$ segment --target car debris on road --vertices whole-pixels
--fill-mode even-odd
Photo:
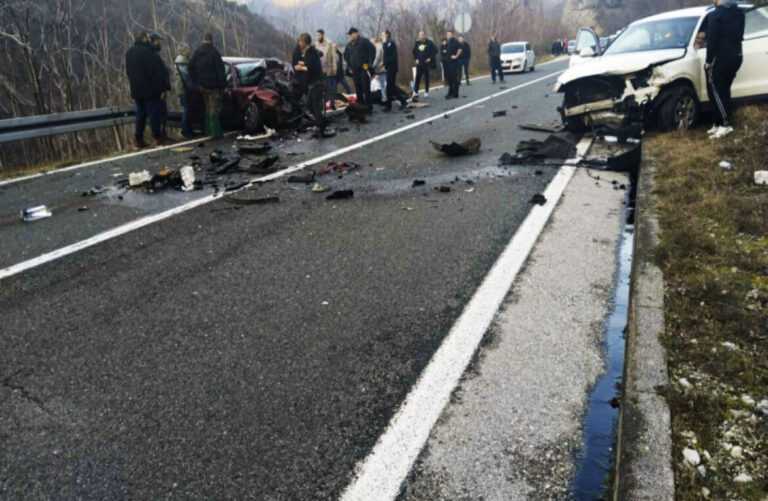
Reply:
[[[452,143],[443,144],[432,141],[430,143],[436,151],[440,152],[448,156],[456,157],[457,156],[462,156],[470,154],[475,154],[479,152],[481,147],[482,141],[478,138],[471,138],[461,143],[452,142]]]
[[[335,191],[326,197],[327,200],[335,200],[350,199],[354,197],[354,191],[350,189],[340,190]]]
[[[52,217],[52,213],[48,207],[44,205],[37,206],[28,208],[21,211],[21,217],[24,222],[32,222],[47,218]]]

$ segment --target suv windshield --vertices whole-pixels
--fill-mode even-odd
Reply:
[[[237,64],[236,67],[238,74],[239,85],[245,87],[258,85],[261,81],[266,71],[264,64],[261,60],[257,62],[253,62]]]
[[[648,22],[631,26],[614,41],[606,52],[607,55],[634,52],[684,48],[688,46],[692,38],[694,30],[699,21],[699,17],[688,17]]]
[[[502,53],[505,54],[520,53],[524,52],[524,45],[522,44],[516,44],[514,45],[506,45],[502,46]]]

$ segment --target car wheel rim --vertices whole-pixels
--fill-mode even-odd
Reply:
[[[696,111],[696,104],[694,100],[691,96],[683,96],[678,101],[675,112],[676,124],[677,128],[683,130],[691,128],[695,119]]]

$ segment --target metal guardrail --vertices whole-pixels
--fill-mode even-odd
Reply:
[[[0,120],[0,144],[21,140],[53,136],[63,134],[130,124],[135,121],[135,109],[127,107],[106,107],[97,109],[6,119]],[[178,113],[169,113],[169,122],[178,122],[180,118]]]

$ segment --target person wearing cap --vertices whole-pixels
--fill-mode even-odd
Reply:
[[[220,120],[220,115],[223,102],[223,92],[227,85],[226,68],[220,53],[213,45],[213,37],[212,33],[205,33],[202,45],[194,53],[189,64],[189,75],[192,82],[199,87],[204,100],[205,112],[205,133],[215,138],[223,137],[223,131]]]
[[[376,56],[376,47],[366,38],[361,36],[356,28],[352,27],[348,32],[349,42],[345,50],[345,59],[348,64],[348,68],[352,75],[354,82],[358,103],[367,107],[370,113],[373,111],[371,92],[370,88],[372,67]]]
[[[148,119],[155,143],[159,145],[164,143],[162,132],[161,97],[167,90],[167,69],[159,55],[152,47],[148,33],[139,30],[134,37],[134,45],[126,52],[126,71],[130,86],[131,96],[134,101],[136,110],[135,131],[135,143],[138,148],[143,148],[147,146],[144,140],[144,133]]]

